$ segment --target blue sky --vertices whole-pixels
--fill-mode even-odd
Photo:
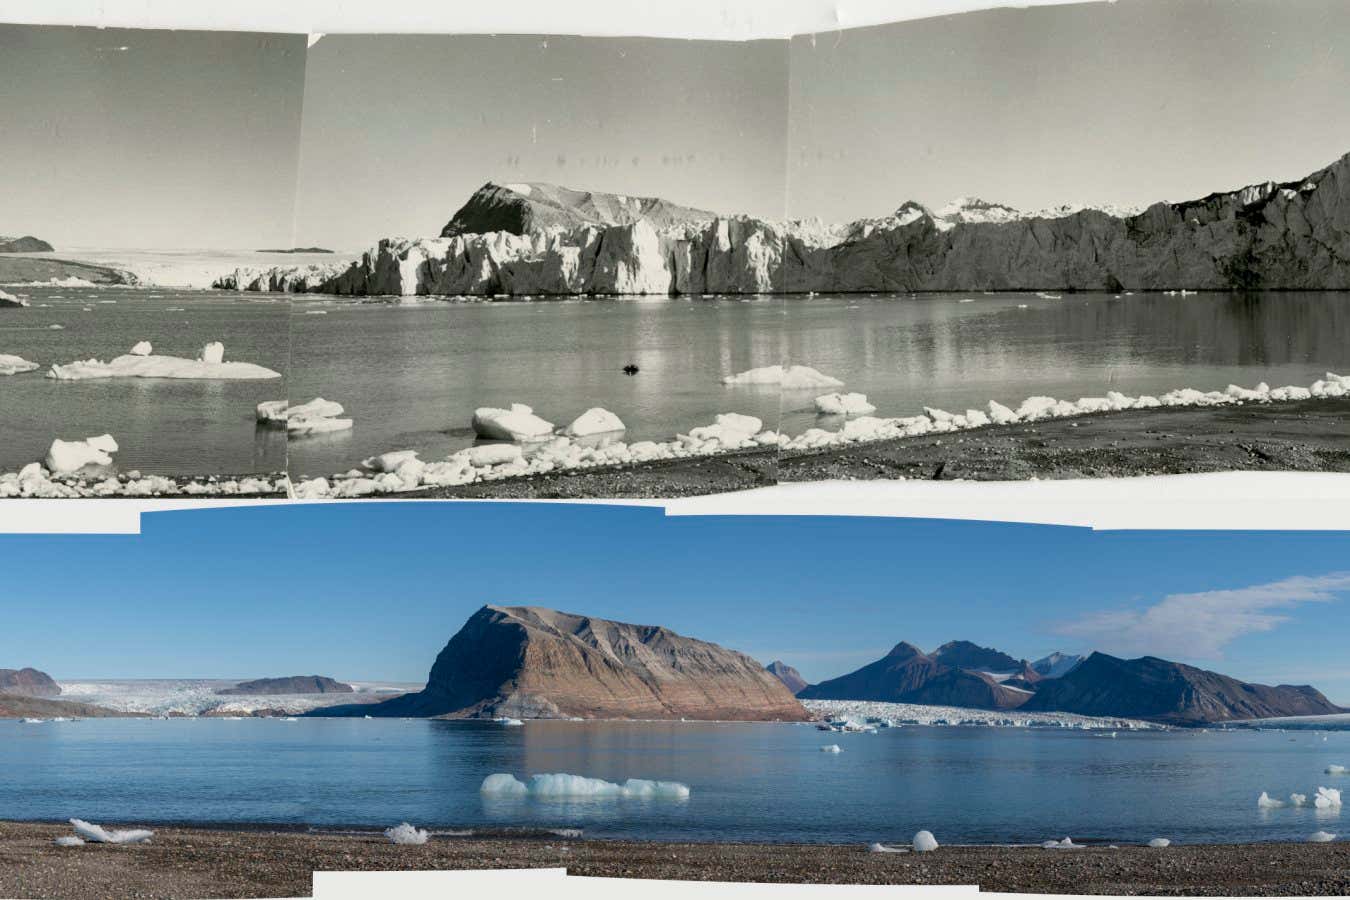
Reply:
[[[660,509],[621,506],[439,503],[263,507],[147,514],[137,536],[0,536],[6,626],[0,633],[0,667],[36,666],[58,677],[239,677],[317,673],[355,680],[422,680],[435,655],[472,612],[485,603],[534,604],[669,628],[746,652],[765,662],[782,657],[812,681],[838,675],[881,655],[902,639],[928,649],[959,637],[1031,658],[1056,650],[1110,649],[1129,655],[1153,652],[1251,680],[1315,684],[1338,702],[1350,703],[1350,666],[1344,652],[1350,619],[1350,535],[1315,533],[1104,532],[1062,527],[872,518],[802,517],[666,517]]]

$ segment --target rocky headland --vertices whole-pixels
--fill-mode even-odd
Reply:
[[[36,237],[30,235],[21,237],[0,236],[0,253],[25,253],[52,252],[55,248],[49,243]]]
[[[568,718],[805,721],[812,717],[779,681],[750,657],[715,644],[686,637],[659,626],[636,625],[535,607],[488,606],[475,613],[437,656],[424,690],[371,705],[329,707],[311,712],[313,716],[352,715],[463,718]]]
[[[889,216],[830,226],[813,220],[773,221],[688,208],[662,199],[573,190],[543,183],[484,184],[435,237],[382,239],[353,264],[239,269],[216,280],[215,288],[245,291],[313,292],[344,295],[470,295],[483,296],[950,291],[954,290],[1350,290],[1350,157],[1350,153],[1322,169],[1290,183],[1264,182],[1179,203],[1158,202],[1139,212],[1066,207],[1025,214],[999,204],[966,197],[937,212],[908,201]]]

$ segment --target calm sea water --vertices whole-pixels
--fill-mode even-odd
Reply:
[[[0,310],[0,353],[16,354],[41,366],[37,371],[0,378],[0,471],[13,471],[44,456],[53,438],[78,439],[110,432],[121,446],[114,459],[121,471],[185,475],[267,473],[283,471],[287,462],[285,434],[255,428],[255,406],[260,401],[287,397],[286,378],[262,381],[222,381],[121,378],[61,382],[43,377],[48,365],[92,358],[107,360],[128,352],[140,340],[150,340],[156,353],[194,358],[208,341],[222,341],[228,359],[260,364],[285,375],[289,366],[289,315],[284,296],[252,295],[243,300],[235,295],[196,291],[26,287],[9,289],[29,297],[31,308]]]
[[[294,302],[291,394],[298,403],[320,396],[342,403],[356,424],[350,432],[294,439],[289,447],[293,474],[320,475],[346,470],[369,455],[399,449],[420,449],[424,459],[436,459],[474,443],[470,422],[474,408],[524,403],[561,428],[590,407],[601,406],[618,414],[628,427],[628,440],[670,440],[680,431],[711,423],[717,413],[735,411],[756,416],[775,428],[780,400],[776,388],[722,386],[722,376],[779,362],[783,301],[778,299],[643,299],[393,305],[317,302],[305,297]],[[639,375],[629,377],[621,370],[630,363],[640,366]]]
[[[1342,813],[1307,809],[1257,810],[1258,794],[1314,793],[1318,785],[1350,787],[1345,777],[1323,775],[1327,765],[1350,763],[1350,731],[1119,733],[1119,737],[1056,729],[902,727],[873,734],[823,734],[808,726],[736,724],[528,722],[522,727],[415,720],[199,720],[93,720],[35,725],[0,721],[0,808],[5,819],[60,819],[73,816],[108,822],[274,823],[384,827],[405,820],[425,826],[582,828],[588,836],[668,839],[863,842],[907,839],[927,827],[944,842],[1028,842],[1071,836],[1076,840],[1141,841],[1162,835],[1181,842],[1301,840],[1318,829],[1343,830]],[[495,773],[569,772],[615,781],[633,777],[681,781],[692,789],[685,802],[492,800],[478,793],[483,777]],[[827,742],[842,745],[839,755],[819,752]]]
[[[914,415],[926,405],[956,411],[983,407],[992,398],[1012,407],[1033,394],[1072,400],[1118,390],[1129,395],[1156,394],[1183,387],[1220,391],[1232,382],[1249,387],[1259,383],[1308,385],[1328,371],[1350,371],[1350,293],[1199,294],[1185,297],[1156,294],[1064,294],[1057,301],[1026,294],[978,294],[846,295],[789,298],[784,336],[785,352],[791,362],[811,365],[847,382],[846,390],[866,393],[881,415]],[[783,429],[794,435],[813,425],[836,427],[816,420],[813,390],[785,394]]]

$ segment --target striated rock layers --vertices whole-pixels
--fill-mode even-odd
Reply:
[[[466,718],[569,718],[803,721],[812,718],[781,682],[748,656],[711,643],[682,636],[662,627],[628,624],[536,607],[484,607],[474,614],[438,655],[423,691],[372,705],[316,710],[309,715],[355,715]]]
[[[795,668],[779,660],[775,660],[766,666],[766,670],[780,681],[794,696],[809,684]]]
[[[577,191],[544,184],[484,185],[445,227],[440,237],[383,239],[356,262],[345,265],[243,269],[217,279],[216,288],[363,295],[571,295],[964,290],[1249,290],[1350,289],[1350,154],[1295,183],[1267,182],[1182,203],[1156,203],[1139,213],[1067,208],[1024,214],[1001,205],[967,198],[936,212],[908,201],[891,216],[829,227],[813,221],[772,222],[744,216],[722,216],[656,199]]]

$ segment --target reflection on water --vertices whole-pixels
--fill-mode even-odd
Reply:
[[[262,295],[243,300],[231,295],[186,291],[33,287],[9,290],[30,297],[30,308],[0,311],[0,353],[16,354],[40,365],[40,370],[0,379],[0,471],[12,471],[44,457],[53,438],[76,439],[111,433],[122,447],[114,458],[121,471],[183,475],[273,473],[286,469],[285,434],[255,429],[255,406],[263,400],[286,398],[286,378],[261,381],[222,381],[124,378],[62,382],[43,377],[48,365],[92,358],[107,360],[126,353],[140,340],[150,340],[157,354],[195,358],[208,341],[224,342],[227,360],[250,361],[286,375],[289,364],[288,308],[284,297]]]
[[[589,835],[668,839],[850,842],[907,839],[920,828],[932,829],[943,843],[1037,841],[1071,835],[1075,840],[1142,841],[1163,835],[1179,842],[1301,840],[1319,828],[1338,829],[1340,810],[1257,810],[1256,797],[1264,790],[1279,798],[1328,784],[1327,765],[1350,757],[1350,731],[1092,733],[1063,729],[901,727],[874,734],[822,734],[809,726],[761,724],[528,722],[521,728],[490,723],[375,719],[203,720],[94,720],[36,725],[0,721],[0,807],[9,818],[282,823],[384,827],[405,820],[423,826],[581,828]],[[570,801],[485,799],[477,790],[485,776],[500,772],[517,776],[562,772],[620,782],[632,777],[683,782],[692,790],[687,801]],[[823,743],[839,743],[843,753],[820,753]]]
[[[474,408],[524,403],[561,428],[590,407],[601,406],[619,415],[628,427],[627,440],[669,440],[678,432],[709,423],[717,413],[733,411],[758,416],[772,429],[778,417],[778,392],[773,388],[728,388],[719,382],[723,375],[778,362],[782,301],[774,299],[649,299],[387,305],[297,301],[293,321],[292,393],[298,403],[320,396],[341,402],[355,422],[352,432],[291,441],[292,473],[309,476],[344,471],[365,457],[395,449],[419,449],[424,459],[438,458],[474,443],[470,423]],[[629,364],[639,367],[635,376],[622,371]]]
[[[991,398],[1010,405],[1037,394],[1072,400],[1116,390],[1132,395],[1161,393],[1174,388],[1223,389],[1230,383],[1310,384],[1327,370],[1350,369],[1350,293],[1201,294],[1192,296],[1067,294],[1057,301],[1024,294],[931,294],[884,296],[826,296],[789,299],[785,342],[790,359],[814,366],[847,382],[847,390],[865,393],[881,415],[912,415],[927,405],[954,411],[983,407]],[[784,429],[795,434],[816,423],[810,391],[784,397]]]

